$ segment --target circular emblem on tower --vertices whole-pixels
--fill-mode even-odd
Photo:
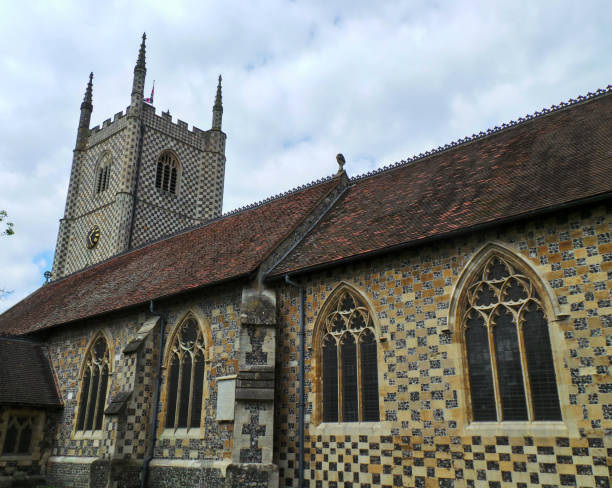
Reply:
[[[87,248],[89,249],[93,249],[98,243],[100,238],[101,232],[100,228],[98,225],[94,225],[89,231],[87,235]]]

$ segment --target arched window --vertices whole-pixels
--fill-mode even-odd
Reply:
[[[480,267],[468,282],[461,318],[466,351],[472,415],[473,421],[525,421],[562,420],[547,318],[542,301],[532,281],[507,259],[494,254]]]
[[[106,399],[109,373],[109,352],[107,343],[104,337],[100,336],[95,341],[86,356],[81,381],[81,390],[76,430],[80,431],[101,430]]]
[[[179,165],[177,160],[171,152],[165,152],[160,156],[157,165],[155,184],[156,188],[172,194],[176,194],[176,192],[178,181]]]
[[[322,373],[322,422],[333,422],[379,421],[379,408],[377,350],[378,343],[374,326],[369,309],[360,297],[347,287],[343,287],[340,291],[331,296],[329,306],[324,307],[325,314],[322,318],[320,338],[320,361]]]
[[[99,164],[97,169],[96,176],[95,189],[95,193],[98,194],[105,191],[109,187],[109,183],[111,166],[111,161],[109,156],[105,155]]]
[[[32,442],[33,434],[36,424],[37,418],[31,415],[17,413],[14,415],[10,415],[6,429],[6,433],[2,453],[4,455],[16,455],[31,454],[32,450]]]
[[[168,381],[166,399],[167,399],[165,427],[171,429],[200,427],[201,419],[204,384],[205,362],[205,343],[203,333],[197,321],[193,317],[189,317],[179,326],[169,350]]]

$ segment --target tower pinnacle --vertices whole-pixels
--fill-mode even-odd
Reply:
[[[131,106],[135,109],[131,111],[133,115],[140,112],[144,96],[144,88],[146,73],[146,33],[143,33],[142,40],[140,47],[137,61],[134,70],[133,86],[131,96]]]
[[[221,84],[223,76],[219,75],[215,101],[213,108],[213,114],[212,129],[221,130],[222,116],[223,112],[222,99],[222,86]]]
[[[87,85],[83,101],[81,107],[81,109],[88,107],[91,109],[92,107],[92,99],[93,77],[93,72],[91,72],[89,76],[89,81]]]
[[[89,79],[85,92],[83,100],[80,109],[80,116],[75,149],[78,150],[83,150],[86,146],[86,142],[89,135],[89,127],[93,106],[92,102],[93,80],[93,72],[90,72]]]
[[[142,37],[142,41],[140,47],[138,58],[135,68],[135,70],[140,68],[141,69],[146,69],[145,59],[146,55],[146,33],[143,33]]]

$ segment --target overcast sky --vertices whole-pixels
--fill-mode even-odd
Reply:
[[[228,134],[224,212],[336,172],[335,154],[341,152],[346,156],[348,174],[352,177],[612,83],[612,1],[545,1],[467,2],[415,1],[237,1],[149,2],[127,1],[65,2],[0,2],[0,209],[5,209],[16,226],[14,237],[0,237],[0,287],[14,291],[0,302],[1,312],[36,289],[43,282],[42,273],[51,269],[59,222],[63,214],[81,100],[90,70],[95,73],[92,126],[126,108],[129,103],[133,71],[142,32],[147,31],[147,96],[155,79],[155,107],[202,129],[210,128],[217,76],[223,74],[224,131]]]

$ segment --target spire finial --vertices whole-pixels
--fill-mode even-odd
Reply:
[[[142,37],[142,41],[140,47],[138,58],[136,65],[136,69],[139,68],[145,69],[146,41],[146,33],[143,33]]]
[[[93,78],[93,72],[91,72],[89,76],[89,80],[86,89],[83,101],[82,108],[85,106],[91,107],[92,105],[92,100]]]
[[[215,101],[214,107],[215,109],[220,108],[222,109],[222,87],[221,82],[222,84],[222,78],[221,73],[218,78],[218,83]]]
[[[338,165],[338,171],[337,173],[338,175],[343,173],[344,171],[344,166],[346,162],[345,158],[342,153],[338,153],[340,154],[337,154],[336,158]]]

